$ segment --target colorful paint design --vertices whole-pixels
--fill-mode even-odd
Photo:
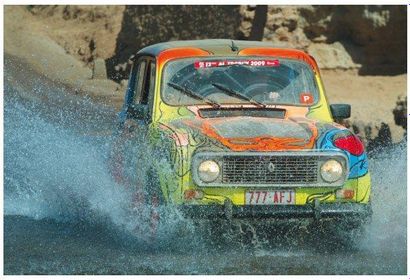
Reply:
[[[208,105],[188,106],[170,106],[162,102],[160,92],[164,65],[170,60],[181,58],[211,56],[216,54],[203,48],[182,47],[168,49],[160,52],[156,58],[157,68],[155,94],[153,108],[152,123],[149,129],[153,145],[165,147],[171,153],[169,157],[178,181],[166,182],[162,185],[163,192],[167,194],[167,199],[176,203],[187,203],[183,197],[183,191],[195,188],[191,175],[190,166],[192,155],[197,151],[231,151],[235,152],[250,151],[266,152],[281,151],[313,150],[341,150],[333,144],[336,137],[350,133],[347,129],[337,124],[333,123],[320,76],[318,66],[312,57],[303,52],[295,50],[264,48],[244,48],[237,53],[238,57],[243,56],[272,56],[272,59],[285,58],[297,59],[308,63],[314,73],[319,91],[319,102],[309,107],[268,105],[265,109],[285,109],[284,119],[261,118],[238,116],[219,118],[203,118],[199,110],[212,107]],[[353,155],[343,150],[349,160],[349,176],[344,188],[355,190],[356,196],[350,200],[367,203],[369,199],[370,184],[368,170],[368,162],[366,154]],[[228,198],[235,204],[239,205],[243,204],[244,188],[225,188],[203,189],[206,194],[203,200],[189,203],[223,203],[224,199]],[[327,188],[301,188],[296,191],[296,204],[307,204],[315,197],[323,201],[330,202],[336,202],[335,190]],[[307,105],[312,94],[302,93],[301,97]],[[252,105],[240,105],[241,109],[256,108]],[[238,108],[238,105],[223,105],[227,108]],[[175,184],[177,188],[168,188]]]
[[[340,150],[345,153],[349,160],[349,179],[361,177],[368,173],[368,159],[366,153],[364,152],[359,155],[355,155],[344,150],[340,149],[334,145],[334,141],[338,135],[341,136],[349,135],[352,133],[346,129],[342,129],[332,128],[323,133],[321,137],[317,141],[316,145],[317,149],[330,150]]]
[[[205,119],[197,117],[195,118],[172,122],[176,126],[180,128],[189,127],[210,138],[217,141],[230,150],[235,151],[270,151],[291,150],[312,149],[318,132],[316,126],[310,122],[296,122],[289,120],[277,120],[266,118],[238,117],[229,117],[213,119]]]

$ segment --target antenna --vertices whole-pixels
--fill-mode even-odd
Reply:
[[[230,42],[232,42],[230,47],[231,47],[232,52],[237,52],[239,49],[235,44],[233,40]]]

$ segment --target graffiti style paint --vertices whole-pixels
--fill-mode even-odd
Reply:
[[[235,151],[273,151],[296,150],[309,149],[313,148],[318,131],[316,127],[310,122],[296,122],[289,120],[277,120],[266,118],[238,117],[225,117],[227,118],[207,119],[196,118],[194,119],[187,119],[183,121],[176,121],[172,123],[179,127],[189,127],[200,132],[200,133],[209,138],[217,141],[230,150]]]
[[[355,155],[345,150],[341,150],[348,156],[349,162],[349,179],[361,177],[368,173],[368,159],[365,151],[358,155]],[[339,129],[333,128],[329,130],[322,134],[322,135],[317,141],[317,148],[319,149],[338,150],[339,148],[335,146],[335,140],[339,137],[347,136],[348,135],[352,135],[350,131],[346,129]]]
[[[152,122],[149,129],[152,143],[169,152],[169,159],[175,173],[175,181],[168,181],[163,184],[162,188],[173,203],[187,203],[184,199],[183,191],[197,188],[192,180],[191,167],[192,156],[199,151],[260,152],[322,150],[342,150],[334,145],[335,138],[350,133],[347,129],[333,122],[317,64],[312,57],[301,51],[284,49],[239,46],[239,51],[234,55],[230,49],[225,50],[224,46],[215,44],[211,42],[200,46],[174,44],[152,47],[153,54],[156,58],[156,80],[152,116]],[[234,56],[259,56],[270,57],[279,64],[281,58],[288,58],[300,60],[308,64],[312,69],[319,93],[319,101],[311,106],[267,105],[264,110],[284,110],[284,115],[280,118],[254,117],[233,115],[221,118],[201,116],[201,110],[206,109],[218,110],[210,105],[178,106],[171,106],[163,102],[161,95],[162,74],[165,64],[171,60],[192,57],[210,57],[210,62],[214,55],[222,59]],[[355,155],[343,150],[349,161],[349,175],[344,187],[348,189],[354,189],[356,193],[366,194],[362,197],[354,197],[350,201],[358,200],[362,203],[367,203],[370,186],[368,175],[368,162],[366,154]],[[202,201],[189,201],[196,204],[221,203],[227,198],[237,205],[244,205],[244,189],[232,186],[233,188],[221,188],[203,189],[205,195]],[[314,198],[318,198],[322,201],[331,202],[337,201],[334,188],[298,188],[296,192],[296,204],[300,205],[312,202]],[[224,104],[223,108],[255,109],[255,105],[247,104]],[[300,93],[301,103],[307,105],[312,104],[313,95],[308,92]],[[217,65],[197,64],[196,68],[217,67]],[[149,53],[150,49],[145,48],[142,53]],[[167,181],[163,177],[160,181]],[[252,63],[248,58],[247,62]]]

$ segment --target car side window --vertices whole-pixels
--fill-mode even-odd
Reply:
[[[155,62],[150,60],[147,73],[147,80],[146,78],[147,84],[147,95],[145,96],[147,102],[152,102],[152,100],[151,100],[154,95],[155,85],[155,74],[156,76]]]
[[[137,73],[137,77],[134,92],[133,104],[141,104],[146,105],[148,104],[150,95],[152,95],[155,87],[155,62],[148,60],[143,60],[139,63],[139,67]]]
[[[146,60],[142,60],[138,63],[137,67],[138,67],[136,75],[136,83],[134,89],[133,99],[132,103],[135,104],[141,104],[141,100],[143,95],[144,80],[146,73]]]

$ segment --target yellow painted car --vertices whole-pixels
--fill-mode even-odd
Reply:
[[[115,135],[115,148],[112,153],[111,170],[117,181],[134,189],[136,203],[148,203],[153,209],[162,204],[172,204],[189,217],[207,218],[222,217],[229,219],[288,218],[307,217],[318,218],[335,217],[368,219],[372,213],[369,200],[371,187],[367,156],[361,140],[349,130],[334,121],[350,118],[350,106],[346,104],[328,104],[318,67],[313,57],[299,50],[274,48],[271,44],[259,42],[223,40],[207,40],[166,42],[145,47],[136,54],[130,76],[123,109],[120,114],[120,126]],[[139,146],[140,154],[129,152],[127,146]],[[143,177],[134,176],[144,168]],[[158,220],[158,213],[153,210],[154,215]]]

